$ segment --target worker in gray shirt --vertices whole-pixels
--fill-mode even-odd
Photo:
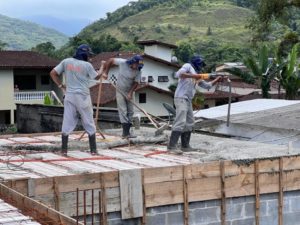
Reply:
[[[179,79],[174,98],[174,102],[176,109],[176,117],[173,125],[171,134],[168,146],[167,145],[168,150],[176,154],[182,154],[182,151],[191,151],[195,150],[190,145],[190,138],[194,123],[194,118],[192,104],[192,100],[196,92],[195,88],[197,84],[198,85],[205,89],[209,89],[223,77],[219,77],[215,78],[212,82],[207,82],[202,79],[204,78],[203,74],[198,74],[205,65],[203,59],[199,56],[195,56],[191,59],[190,63],[186,63],[177,71],[176,76]],[[176,147],[179,137],[181,137],[181,151]]]
[[[119,115],[120,121],[122,125],[123,130],[122,137],[125,138],[132,138],[136,137],[130,134],[130,129],[132,125],[132,120],[134,112],[133,105],[131,101],[133,101],[133,94],[135,90],[140,82],[141,78],[141,70],[144,65],[142,56],[138,55],[134,55],[131,59],[114,58],[110,58],[104,65],[103,72],[106,77],[109,72],[110,68],[115,65],[119,67],[119,73],[118,73],[116,86],[117,86],[116,96]]]
[[[49,73],[54,82],[65,92],[64,105],[64,112],[62,128],[62,153],[66,156],[68,147],[68,136],[76,127],[78,120],[78,112],[80,115],[82,124],[89,136],[89,140],[90,150],[92,154],[97,153],[96,140],[96,129],[93,117],[93,109],[91,100],[89,87],[92,80],[97,79],[101,76],[99,75],[88,61],[89,58],[92,53],[91,48],[87,44],[83,44],[78,47],[74,56],[63,60]],[[63,74],[65,75],[65,81],[66,85],[64,85],[59,77],[59,76]]]

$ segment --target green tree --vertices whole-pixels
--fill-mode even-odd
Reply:
[[[51,57],[54,56],[55,52],[55,46],[50,42],[44,42],[46,43],[41,43],[37,45],[31,49],[32,51],[39,52],[39,53],[47,55]]]
[[[286,62],[281,62],[284,61],[280,59],[276,60],[282,64],[279,64],[284,66],[279,74],[279,77],[280,83],[285,90],[286,94],[285,98],[290,100],[294,100],[298,94],[298,91],[300,87],[300,63],[297,61],[299,49],[300,44],[295,44],[288,56]]]
[[[0,50],[4,50],[7,45],[7,44],[1,41],[0,42]]]
[[[269,58],[270,51],[266,45],[264,45],[259,51],[257,56],[255,56],[251,55],[243,59],[243,61],[248,70],[249,71],[245,71],[238,68],[226,69],[226,71],[234,75],[241,77],[245,82],[249,83],[253,83],[258,82],[261,88],[262,92],[262,97],[264,98],[268,98],[270,97],[269,93],[271,82],[275,77],[276,73],[271,72],[273,71],[274,63],[270,63]]]
[[[175,51],[175,54],[177,57],[181,62],[188,62],[193,55],[194,53],[195,52],[193,47],[187,42],[181,42],[178,47]]]

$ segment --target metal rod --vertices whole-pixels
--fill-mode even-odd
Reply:
[[[230,119],[231,104],[232,98],[232,86],[231,81],[228,77],[227,81],[229,86],[229,93],[228,106],[227,121],[227,127],[229,127]]]
[[[86,190],[83,191],[84,203],[84,224],[86,225]]]
[[[99,201],[99,225],[103,224],[102,223],[101,220],[102,222],[102,208],[101,195],[101,191],[99,191],[98,199]]]
[[[91,205],[92,209],[91,208],[92,213],[91,211],[92,217],[92,225],[94,225],[94,189],[92,189],[92,207]]]
[[[79,190],[77,187],[76,192],[76,224],[78,225],[79,219]]]

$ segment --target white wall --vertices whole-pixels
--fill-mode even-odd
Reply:
[[[167,110],[163,107],[162,103],[167,103],[171,105],[173,105],[173,98],[169,95],[157,92],[148,88],[146,89],[147,88],[140,90],[135,93],[135,101],[141,108],[145,110],[149,113],[156,116],[168,116]],[[146,93],[146,103],[139,103],[139,94],[142,93]],[[135,112],[143,116],[144,116],[142,112],[135,108]]]
[[[172,49],[168,47],[157,45],[153,45],[149,46],[145,46],[144,48],[144,52],[149,55],[165,60],[169,62],[171,62],[172,54]]]
[[[168,66],[164,64],[150,60],[146,58],[144,61],[144,66],[142,70],[142,77],[145,77],[146,81],[147,84],[148,80],[148,76],[153,76],[154,80],[153,82],[149,83],[150,84],[153,86],[169,91],[168,87],[172,84],[176,83],[177,81],[178,80],[173,78],[174,74],[177,70],[177,68],[176,67]],[[169,78],[169,82],[158,82],[158,76],[168,76]]]
[[[14,101],[14,85],[13,74],[13,70],[0,70],[0,110],[12,110],[15,108]]]

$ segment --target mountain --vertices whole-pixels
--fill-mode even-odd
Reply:
[[[89,19],[83,19],[85,18],[80,19],[76,18],[72,19],[64,19],[51,16],[47,15],[36,15],[34,16],[28,16],[21,19],[32,21],[30,22],[33,22],[42,25],[42,26],[54,29],[70,37],[75,35],[80,32],[83,28],[92,23]]]
[[[78,36],[83,39],[96,38],[105,33],[111,35],[121,41],[127,41],[153,39],[175,44],[185,40],[188,41],[192,39],[200,40],[204,42],[213,41],[220,43],[239,45],[243,45],[249,41],[251,35],[249,30],[245,28],[248,19],[253,15],[253,11],[248,8],[238,6],[235,0],[144,0],[140,0],[136,2],[131,2],[127,5],[119,9],[112,13],[107,13],[107,18],[99,20],[83,29]]]
[[[47,42],[51,42],[57,48],[58,48],[65,44],[68,40],[67,36],[53,29],[43,27],[43,26],[30,22],[12,18],[0,14],[0,31],[1,35],[0,37],[0,41],[6,43],[7,45],[6,49],[23,50],[30,49],[40,43]]]

